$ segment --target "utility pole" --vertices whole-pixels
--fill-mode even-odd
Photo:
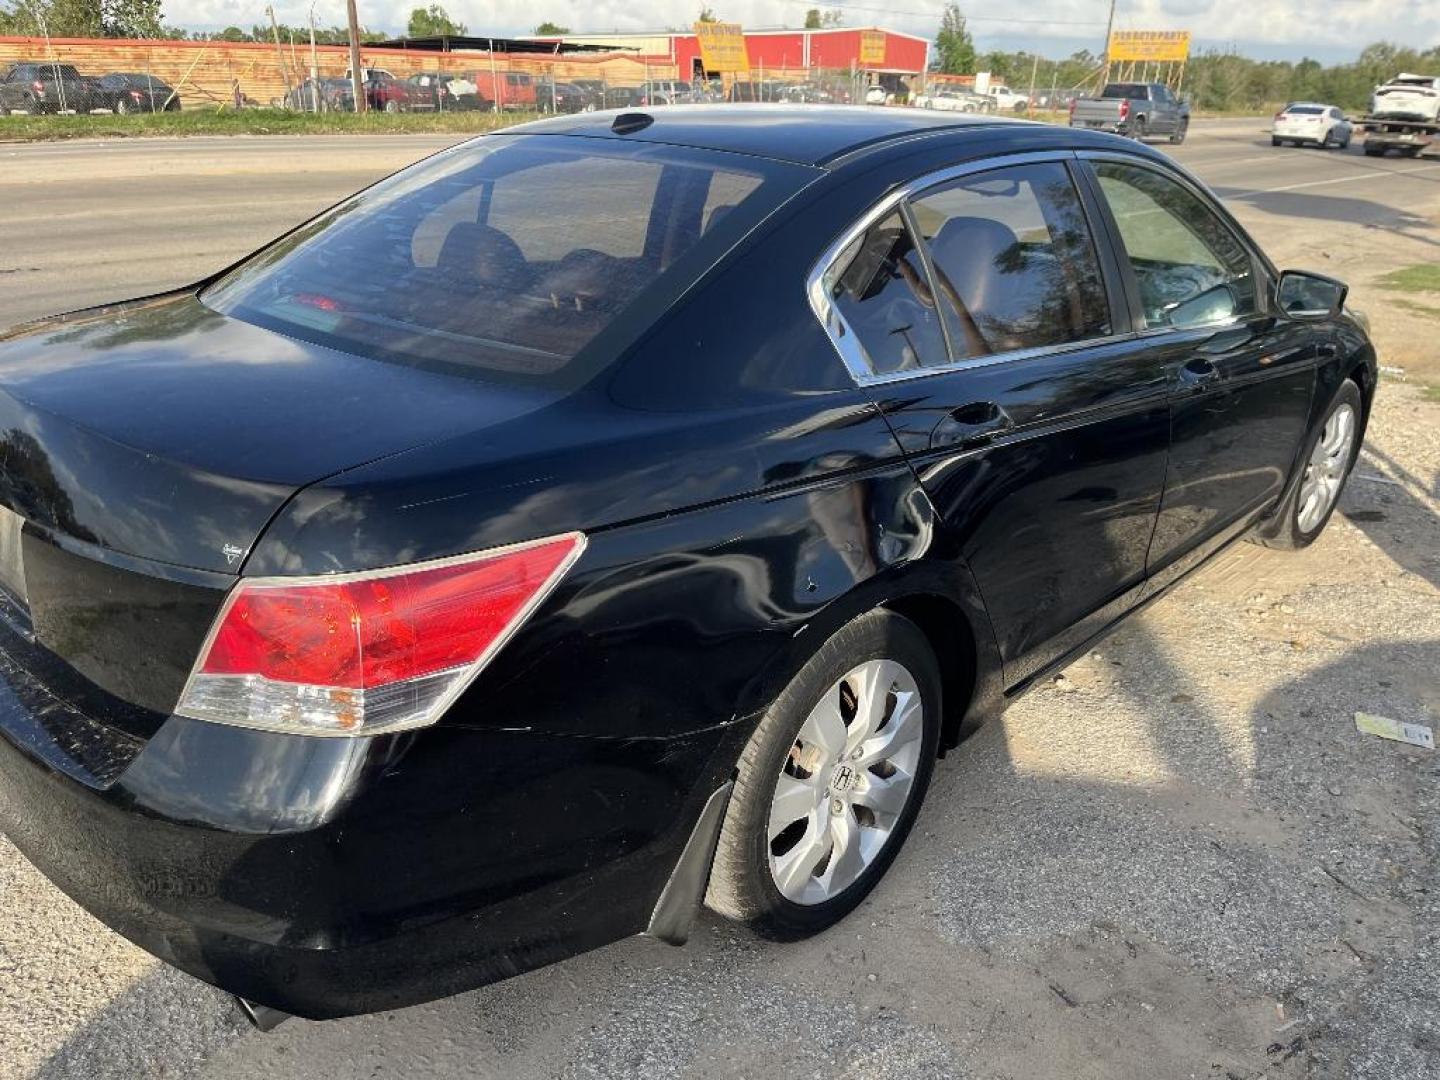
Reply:
[[[318,64],[315,25],[315,4],[312,3],[309,14],[310,44],[310,75],[312,111],[319,113],[321,109],[318,82]]]
[[[272,25],[272,33],[277,56],[277,63],[281,77],[285,82],[287,99],[292,87],[288,68],[285,62],[283,50],[278,31],[278,26],[273,6],[267,6],[266,11]]]
[[[360,65],[360,50],[358,17],[356,5],[356,0],[347,0],[347,12],[350,52],[350,63],[352,87],[356,112],[365,112],[369,108],[364,93],[363,76]]]
[[[1110,0],[1103,52],[1103,68],[1102,85],[1109,81],[1110,65],[1110,46],[1116,7],[1116,0]]]

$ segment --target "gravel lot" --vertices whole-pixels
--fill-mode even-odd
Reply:
[[[795,946],[772,946],[709,916],[685,950],[636,939],[477,992],[394,1013],[323,1024],[292,1021],[268,1036],[249,1031],[223,995],[155,962],[74,907],[0,839],[0,1076],[65,1077],[727,1077],[748,1076],[1169,1078],[1440,1077],[1440,766],[1434,753],[1356,733],[1356,709],[1435,726],[1440,716],[1440,411],[1413,382],[1436,367],[1434,322],[1388,309],[1374,279],[1392,267],[1435,259],[1440,166],[1261,148],[1252,125],[1201,128],[1182,153],[1228,200],[1281,264],[1306,265],[1348,276],[1374,321],[1383,361],[1407,367],[1407,380],[1382,384],[1363,457],[1329,529],[1315,546],[1297,555],[1239,545],[944,760],[915,833],[886,880],[854,916],[827,934]],[[1248,162],[1263,158],[1310,171],[1260,187]],[[1403,172],[1404,198],[1381,198],[1402,180],[1345,181],[1347,168]]]

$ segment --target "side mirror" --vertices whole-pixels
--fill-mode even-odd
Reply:
[[[1348,292],[1348,286],[1338,280],[1306,271],[1288,270],[1281,273],[1276,292],[1278,305],[1289,317],[1299,319],[1325,319],[1339,315]]]

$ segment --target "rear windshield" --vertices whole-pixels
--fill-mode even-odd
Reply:
[[[1320,106],[1307,105],[1291,106],[1286,112],[1291,115],[1299,114],[1304,115],[1321,114],[1324,112],[1324,108]]]
[[[1131,99],[1144,99],[1148,97],[1147,89],[1144,84],[1110,84],[1105,86],[1101,98],[1112,99],[1118,98]]]
[[[811,170],[751,158],[656,144],[544,135],[488,136],[428,159],[332,209],[242,265],[205,291],[201,298],[210,308],[298,338],[381,359],[482,377],[563,382],[575,377],[576,360],[608,327],[659,286],[689,282],[812,174]]]

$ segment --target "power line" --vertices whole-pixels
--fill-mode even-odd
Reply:
[[[844,2],[835,2],[791,0],[792,6],[808,7],[845,11],[858,11],[939,19],[944,11],[928,10],[908,10],[885,6],[859,4]],[[1076,26],[1092,27],[1104,25],[1104,20],[1067,20],[975,15],[965,13],[965,22],[1001,22],[1009,24],[1034,25]]]

